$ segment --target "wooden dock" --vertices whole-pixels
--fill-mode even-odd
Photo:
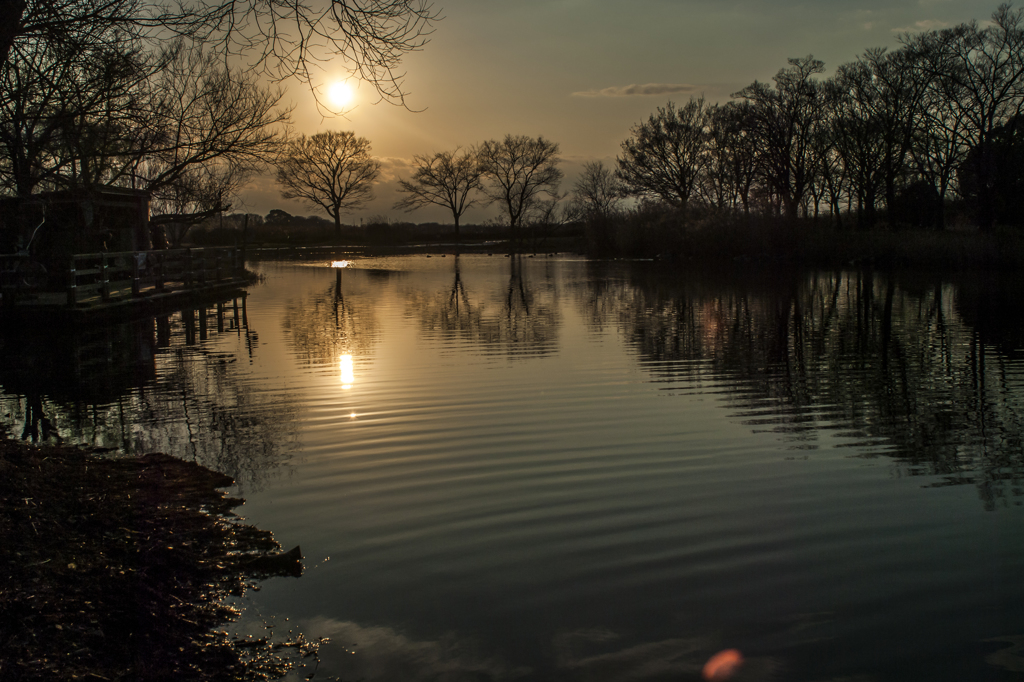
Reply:
[[[23,256],[7,256],[0,258],[0,317],[41,317],[58,319],[150,314],[165,308],[179,306],[240,289],[252,281],[244,266],[244,253],[237,247],[206,248],[77,254],[71,257],[67,268],[62,270],[47,269]]]

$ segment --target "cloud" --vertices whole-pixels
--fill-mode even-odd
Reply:
[[[951,25],[947,22],[933,19],[917,20],[912,26],[895,28],[891,29],[893,33],[913,33],[924,32],[946,28]]]
[[[412,159],[397,157],[376,157],[381,164],[381,174],[378,181],[383,183],[392,182],[396,182],[399,177],[408,178],[414,170],[414,163]]]
[[[496,657],[484,654],[472,642],[449,635],[433,640],[416,640],[385,626],[365,626],[324,617],[318,617],[302,622],[304,632],[315,633],[314,637],[329,636],[333,643],[320,649],[320,659],[340,674],[343,679],[357,679],[375,682],[402,680],[409,682],[429,682],[435,680],[490,680],[497,682],[521,678],[531,671],[527,668],[513,668]]]
[[[690,93],[696,91],[696,86],[684,84],[648,83],[642,85],[632,84],[625,86],[610,87],[598,90],[581,91],[572,93],[573,96],[584,97],[619,97],[642,96],[653,96],[669,94]]]

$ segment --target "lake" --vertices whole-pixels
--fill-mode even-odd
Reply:
[[[286,549],[301,544],[307,570],[300,579],[272,578],[242,600],[241,631],[328,636],[314,680],[696,680],[712,653],[734,647],[747,657],[741,680],[1021,680],[1024,676],[1024,292],[1019,274],[959,276],[859,271],[797,272],[747,264],[719,274],[649,262],[595,262],[558,255],[516,258],[482,255],[356,258],[340,273],[326,261],[253,263],[264,281],[219,306],[68,335],[5,329],[0,364],[0,418],[13,437],[84,444],[131,453],[165,451],[235,476],[245,519],[274,533]]]

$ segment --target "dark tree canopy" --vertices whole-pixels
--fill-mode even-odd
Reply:
[[[36,63],[8,63],[0,72],[6,97],[0,101],[0,140],[6,155],[0,166],[0,183],[13,194],[25,197],[39,191],[106,184],[148,190],[153,196],[154,221],[194,223],[229,207],[232,196],[275,155],[282,125],[286,124],[290,113],[278,106],[282,93],[259,85],[254,74],[229,70],[218,57],[183,41],[173,41],[157,54],[94,46],[71,55],[38,53]]]
[[[751,106],[751,131],[761,152],[761,166],[765,183],[776,198],[778,207],[790,218],[795,218],[800,207],[813,183],[816,162],[814,141],[820,130],[822,100],[820,84],[813,78],[824,71],[824,63],[809,56],[789,59],[790,66],[779,71],[774,78],[774,87],[756,81],[733,96],[747,101]]]
[[[1024,116],[1016,116],[1004,125],[995,129],[986,144],[973,146],[968,152],[958,172],[958,179],[961,191],[975,217],[983,214],[999,224],[1018,226],[1024,225]],[[979,169],[986,169],[980,174]]]
[[[914,37],[905,37],[906,48],[914,53],[922,73],[927,79],[936,96],[932,99],[947,113],[946,119],[957,127],[958,147],[962,153],[975,148],[980,151],[970,160],[977,165],[970,172],[980,180],[977,189],[982,198],[977,207],[977,221],[983,230],[992,229],[996,219],[994,212],[995,197],[991,192],[997,181],[990,174],[990,169],[979,162],[987,155],[986,149],[998,135],[1001,127],[1024,111],[1024,9],[1015,10],[1007,3],[997,9],[988,25],[982,29],[975,20],[949,29],[927,32]]]

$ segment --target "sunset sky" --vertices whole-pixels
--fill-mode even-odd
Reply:
[[[754,80],[769,81],[789,58],[812,54],[826,63],[827,74],[872,46],[898,47],[899,34],[944,27],[975,19],[983,23],[999,5],[966,0],[444,0],[436,3],[443,17],[425,48],[404,60],[409,107],[418,113],[387,104],[374,104],[374,93],[365,85],[355,90],[355,107],[345,119],[321,116],[307,87],[290,83],[286,100],[295,105],[295,131],[310,134],[324,130],[350,130],[371,140],[374,152],[385,164],[374,202],[347,217],[349,224],[374,214],[387,214],[394,220],[451,222],[450,214],[425,209],[409,214],[393,210],[395,178],[411,176],[411,157],[513,134],[541,135],[560,144],[567,191],[584,161],[601,160],[611,164],[631,127],[670,100],[679,103],[696,94],[721,103]],[[270,176],[254,183],[237,209],[263,214],[276,207],[301,216],[316,213],[297,202],[284,200]],[[466,213],[465,222],[483,221],[495,211],[477,208]],[[328,66],[323,75],[324,88],[339,79]]]

